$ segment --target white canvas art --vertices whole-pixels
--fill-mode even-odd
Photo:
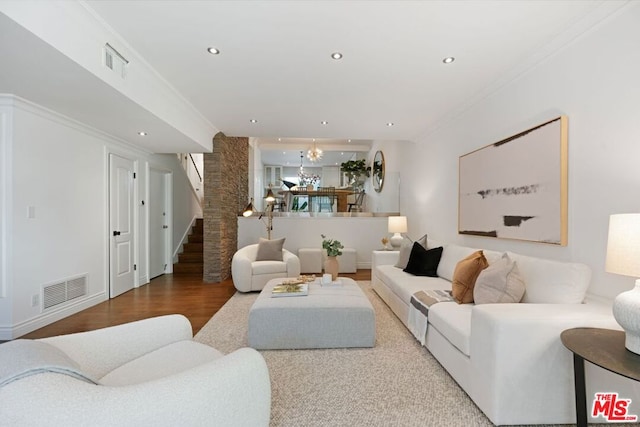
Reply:
[[[461,156],[459,160],[459,234],[465,234],[532,241],[561,245],[567,245],[567,118],[562,116],[506,139]]]

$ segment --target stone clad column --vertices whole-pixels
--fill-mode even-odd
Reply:
[[[203,278],[205,282],[217,283],[227,279],[231,276],[231,259],[237,248],[237,221],[238,215],[246,206],[248,198],[248,137],[228,137],[221,132],[213,138],[213,153],[204,153],[204,198],[203,217],[204,221],[203,248],[204,263]]]

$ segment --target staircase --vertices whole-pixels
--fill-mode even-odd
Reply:
[[[203,274],[203,219],[198,218],[188,237],[188,241],[183,246],[183,252],[178,255],[178,263],[173,264],[173,274]]]

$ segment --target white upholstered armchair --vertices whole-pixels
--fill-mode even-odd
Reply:
[[[206,345],[193,341],[191,325],[183,315],[168,315],[88,332],[35,340],[18,340],[0,345],[0,424],[15,426],[49,425],[54,426],[211,426],[268,426],[270,418],[271,393],[268,369],[262,356],[253,349],[243,348],[226,355]],[[40,368],[33,362],[41,358]]]
[[[258,253],[258,244],[253,244],[239,249],[234,255],[232,261],[232,277],[234,285],[239,292],[261,291],[268,281],[275,278],[294,277],[298,277],[300,273],[300,262],[298,257],[286,249],[282,249],[282,261],[275,261],[271,260],[261,261],[256,261]]]

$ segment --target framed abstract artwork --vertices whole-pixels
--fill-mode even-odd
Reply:
[[[566,116],[561,116],[515,135],[461,156],[459,160],[459,204],[458,233],[462,234],[530,241],[566,246],[567,242],[568,142],[568,120]]]

